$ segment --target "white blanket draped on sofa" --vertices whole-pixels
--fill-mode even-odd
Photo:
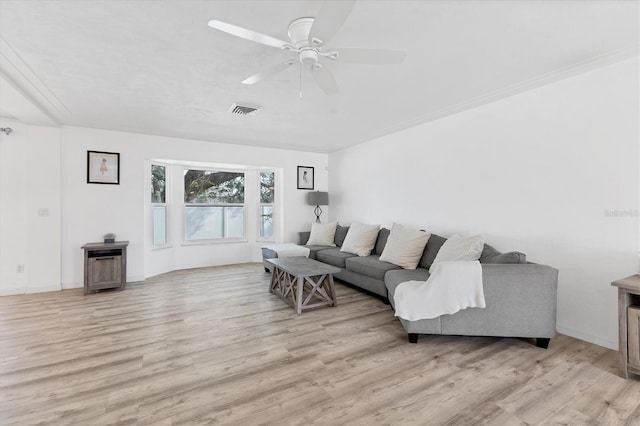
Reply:
[[[482,269],[479,261],[452,261],[438,263],[427,281],[410,281],[399,284],[394,292],[395,316],[411,321],[435,318],[445,314],[452,314],[464,309],[472,307],[486,308],[482,282]]]

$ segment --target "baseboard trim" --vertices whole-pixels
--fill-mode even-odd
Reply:
[[[613,341],[608,339],[604,339],[600,336],[591,335],[582,331],[576,330],[570,327],[566,327],[561,325],[557,325],[557,331],[562,334],[581,340],[601,346],[614,350],[618,350],[618,346],[617,341]]]
[[[0,292],[0,296],[5,296],[25,294],[30,294],[37,293],[58,291],[62,290],[61,285],[46,285],[48,286],[28,287],[23,287],[8,289],[4,289]]]

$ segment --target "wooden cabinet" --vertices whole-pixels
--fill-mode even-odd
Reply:
[[[84,293],[85,295],[92,291],[104,289],[117,288],[124,289],[126,282],[126,254],[128,241],[121,241],[113,243],[88,243],[82,246],[84,250]]]
[[[635,275],[623,279],[612,282],[612,285],[618,287],[618,299],[619,309],[618,313],[619,323],[619,353],[620,375],[624,378],[628,378],[630,373],[640,375],[640,275]]]

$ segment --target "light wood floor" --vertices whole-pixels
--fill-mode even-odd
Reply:
[[[0,298],[0,425],[61,424],[99,425],[104,424],[176,425],[181,424],[300,424],[347,425],[476,424],[505,425],[544,424],[640,424],[640,379],[625,381],[617,376],[616,352],[564,336],[552,340],[548,351],[534,347],[530,342],[516,339],[440,336],[421,336],[418,344],[410,344],[390,308],[376,298],[338,283],[337,288],[339,306],[306,312],[299,316],[283,301],[268,292],[268,277],[260,264],[253,264],[172,272],[128,287],[123,292],[105,292],[84,296],[81,289],[50,293]]]

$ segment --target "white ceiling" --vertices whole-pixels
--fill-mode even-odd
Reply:
[[[451,114],[586,70],[638,54],[639,3],[635,1],[439,1],[360,0],[329,46],[382,48],[404,50],[408,56],[401,65],[354,65],[337,62],[328,63],[341,89],[332,97],[321,92],[307,71],[303,75],[304,98],[298,99],[299,75],[296,66],[250,87],[240,83],[244,78],[291,57],[290,53],[225,34],[207,27],[208,20],[217,19],[287,40],[287,25],[296,18],[315,15],[323,2],[306,0],[208,1],[195,0],[77,1],[0,1],[0,76],[40,107],[44,116],[59,124],[109,129],[211,141],[324,152],[332,152],[396,130]],[[253,117],[234,116],[226,111],[236,100],[264,107]],[[12,109],[12,97],[0,92],[0,112],[20,118]]]

